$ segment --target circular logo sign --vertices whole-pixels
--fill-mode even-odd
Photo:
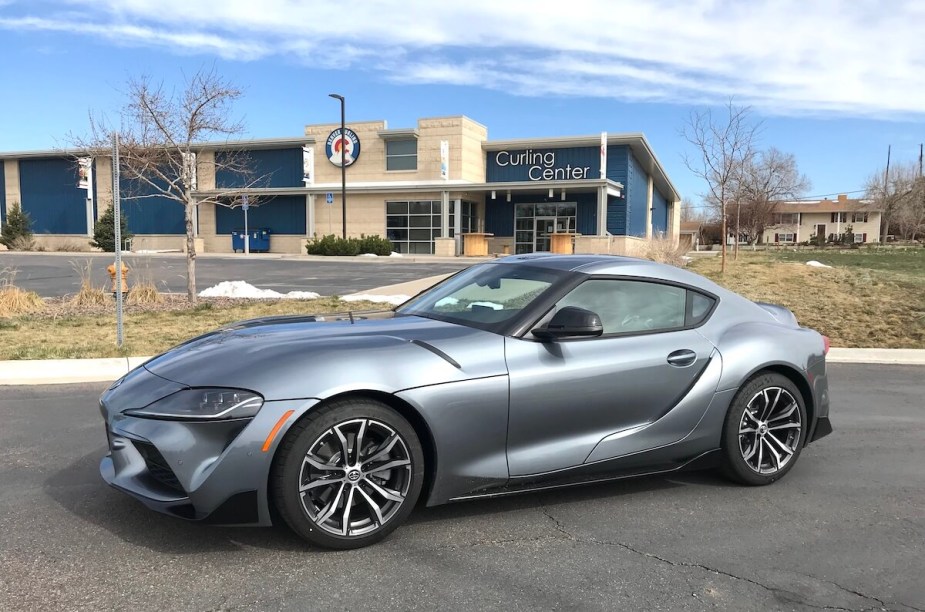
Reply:
[[[347,479],[352,482],[354,482],[360,479],[361,475],[361,473],[357,470],[350,470],[347,475]]]
[[[356,134],[349,128],[345,129],[342,136],[341,131],[339,128],[331,132],[326,142],[326,155],[332,164],[336,166],[350,166],[357,160],[360,154],[360,142]]]

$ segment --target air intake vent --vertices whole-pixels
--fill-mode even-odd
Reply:
[[[178,493],[186,495],[186,493],[164,458],[154,445],[136,440],[132,440],[132,443],[144,460],[149,473],[152,479]]]

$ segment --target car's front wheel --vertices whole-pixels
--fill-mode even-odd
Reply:
[[[281,445],[271,476],[271,493],[281,516],[294,531],[313,544],[330,548],[346,549],[367,546],[384,538],[407,518],[420,495],[424,473],[423,451],[413,428],[402,416],[387,406],[365,398],[338,400],[320,408],[293,426]]]
[[[801,393],[789,379],[777,373],[765,372],[749,380],[735,395],[725,421],[722,444],[724,473],[733,480],[748,485],[766,485],[778,480],[792,468],[799,456],[804,443],[807,427],[806,411]]]

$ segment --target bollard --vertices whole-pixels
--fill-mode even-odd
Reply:
[[[123,261],[121,268],[121,291],[124,295],[128,291],[127,280],[127,276],[129,269]],[[111,292],[115,295],[117,290],[116,271],[115,264],[110,264],[107,269],[111,279]]]

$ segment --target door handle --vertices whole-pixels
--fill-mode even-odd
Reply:
[[[671,365],[677,367],[686,367],[691,365],[697,360],[697,354],[693,350],[683,349],[670,353],[667,358],[667,362]]]

